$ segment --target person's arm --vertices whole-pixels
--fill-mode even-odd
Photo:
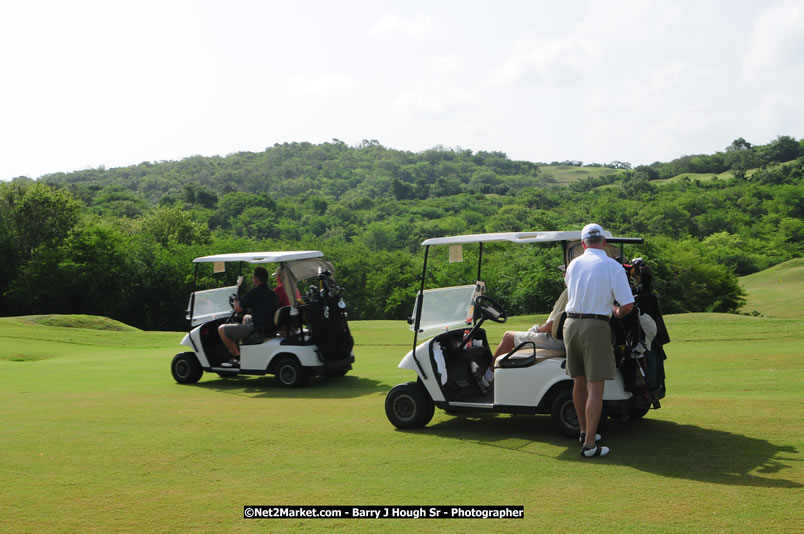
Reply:
[[[634,302],[621,306],[614,305],[612,308],[612,312],[614,317],[619,319],[624,317],[628,315],[633,310]]]
[[[624,269],[618,265],[614,272],[614,277],[612,280],[612,287],[615,302],[624,304],[619,304],[612,306],[612,313],[615,318],[622,318],[628,315],[632,310],[634,306],[634,299],[628,279]]]
[[[543,333],[552,333],[553,323],[560,318],[567,304],[567,297],[568,293],[566,287],[559,296],[555,303],[552,311],[546,322],[544,324],[536,325],[532,330]]]
[[[251,302],[251,298],[253,298],[253,288],[241,299],[235,299],[234,308],[237,313],[243,313],[252,306]]]
[[[553,321],[548,320],[548,321],[542,324],[536,325],[535,331],[537,332],[544,333],[548,333],[552,331],[552,329]]]

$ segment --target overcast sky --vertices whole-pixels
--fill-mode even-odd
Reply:
[[[438,145],[505,152],[512,158],[539,161],[575,159],[591,162],[627,161],[638,164],[724,149],[737,136],[759,145],[781,135],[804,136],[804,0],[758,1],[501,1],[198,1],[70,1],[0,0],[0,179],[102,166],[111,167],[186,157],[262,150],[276,143],[296,141],[322,142],[337,138],[351,145],[372,138],[391,148],[418,151]]]

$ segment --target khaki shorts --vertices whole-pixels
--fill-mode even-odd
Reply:
[[[514,347],[519,346],[522,342],[531,341],[535,343],[536,348],[541,348],[555,350],[564,350],[564,345],[563,341],[555,339],[550,333],[542,332],[535,333],[529,330],[529,331],[513,331]]]
[[[232,323],[230,324],[224,324],[223,327],[225,333],[230,339],[238,341],[248,338],[250,334],[257,329],[251,324],[244,324]]]
[[[564,325],[563,334],[567,357],[567,374],[573,378],[583,376],[589,381],[599,381],[613,379],[615,376],[616,368],[611,339],[611,331],[608,322],[596,319],[577,319],[567,318]]]

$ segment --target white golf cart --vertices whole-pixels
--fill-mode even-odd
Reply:
[[[281,335],[264,338],[259,331],[240,343],[240,368],[222,366],[231,357],[221,340],[217,330],[220,325],[238,319],[231,304],[238,291],[237,285],[192,292],[187,312],[191,330],[180,343],[191,350],[177,354],[171,362],[171,372],[177,382],[184,384],[197,382],[206,370],[227,377],[243,374],[256,375],[274,374],[281,386],[290,388],[304,385],[312,375],[335,377],[346,375],[354,361],[353,342],[346,319],[346,306],[341,289],[333,278],[334,268],[319,251],[290,251],[286,252],[259,252],[224,254],[196,258],[194,289],[198,279],[199,264],[213,263],[215,273],[225,272],[225,262],[259,264],[279,264],[278,273],[291,305],[278,310],[274,319]],[[307,292],[297,299],[298,283],[303,281],[311,282]]]
[[[533,342],[522,343],[497,361],[491,386],[486,388],[471,370],[473,361],[483,371],[491,365],[493,346],[489,344],[482,326],[485,321],[506,323],[507,315],[500,305],[485,295],[485,283],[480,281],[484,242],[509,242],[519,244],[562,243],[565,265],[582,253],[579,231],[481,234],[428,239],[421,244],[425,247],[421,286],[410,321],[414,336],[413,349],[404,356],[398,367],[415,371],[419,380],[398,385],[387,394],[385,405],[386,415],[394,426],[404,429],[424,427],[432,418],[436,406],[448,412],[489,412],[523,414],[551,414],[555,427],[566,436],[578,436],[579,427],[572,400],[572,382],[565,370],[565,353],[536,348]],[[613,341],[618,364],[617,376],[605,384],[604,402],[606,412],[610,417],[628,420],[642,417],[651,406],[659,407],[658,398],[664,397],[663,366],[660,385],[650,392],[638,375],[647,367],[638,352],[632,350],[640,341],[640,328],[621,324],[617,319],[611,321]],[[450,257],[462,258],[462,245],[479,243],[477,281],[471,285],[425,289],[429,247],[436,245],[451,246]],[[623,243],[642,243],[642,238],[614,238],[606,231],[608,254],[616,259],[622,258]],[[419,339],[436,336],[417,345]]]

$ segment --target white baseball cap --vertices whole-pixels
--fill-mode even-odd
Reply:
[[[597,237],[605,237],[603,228],[600,225],[593,223],[586,225],[582,230],[582,234],[581,239],[585,240],[585,239]]]

